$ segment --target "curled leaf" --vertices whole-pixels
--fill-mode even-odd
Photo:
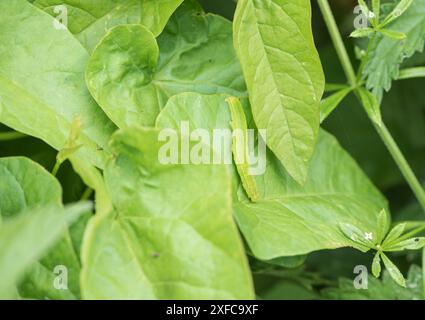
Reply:
[[[226,101],[230,108],[231,117],[232,119],[231,124],[233,131],[242,130],[243,139],[238,139],[236,134],[233,135],[232,142],[232,150],[236,166],[244,188],[249,198],[254,202],[259,199],[259,193],[256,186],[256,182],[254,176],[250,173],[248,151],[248,145],[247,124],[243,108],[239,100],[233,96],[226,99]],[[240,145],[241,141],[243,145]]]

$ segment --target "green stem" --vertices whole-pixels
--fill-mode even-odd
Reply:
[[[325,86],[325,92],[332,92],[339,91],[341,90],[351,88],[346,84],[330,83],[326,83]]]
[[[335,47],[338,56],[342,64],[344,71],[351,86],[355,87],[357,83],[356,75],[348,54],[343,42],[341,35],[339,31],[332,12],[328,2],[328,0],[318,0],[318,3],[326,24]]]
[[[83,201],[88,200],[91,196],[94,190],[89,187],[87,187],[84,192],[83,195],[82,195],[80,200]]]
[[[379,135],[384,142],[386,146],[400,170],[406,180],[414,193],[422,208],[425,210],[425,191],[422,187],[412,170],[404,156],[385,125],[384,126],[383,122],[381,126],[375,125],[375,127]]]
[[[9,132],[4,132],[0,133],[0,141],[7,141],[19,139],[27,137],[25,134],[19,132],[13,131]]]
[[[61,162],[57,160],[54,167],[52,171],[52,175],[55,176],[56,176],[61,166],[62,162]]]
[[[413,67],[415,68],[410,68],[401,70],[398,78],[396,79],[399,80],[415,78],[418,78],[425,77],[425,67]]]

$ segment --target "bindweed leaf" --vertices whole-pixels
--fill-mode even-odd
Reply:
[[[13,129],[38,138],[46,142],[57,150],[63,150],[68,140],[73,121],[77,114],[81,119],[81,130],[79,143],[83,146],[75,151],[75,156],[92,165],[102,168],[108,156],[107,149],[108,139],[116,128],[94,101],[86,87],[84,80],[84,69],[89,58],[88,54],[78,41],[66,30],[54,28],[54,19],[25,0],[14,0],[10,2],[0,2],[0,99],[2,103],[2,112],[0,116],[0,121]],[[18,43],[22,45],[10,46],[5,46],[9,43]],[[98,151],[100,145],[105,151]]]
[[[161,1],[153,0],[87,0],[83,1],[67,0],[35,0],[34,4],[54,17],[77,38],[88,51],[92,52],[96,45],[107,32],[114,27],[125,24],[138,24],[143,26],[150,30],[157,37],[162,31],[171,15],[184,0],[165,0]]]
[[[0,298],[11,298],[15,288],[28,270],[60,239],[66,229],[67,224],[71,222],[83,212],[90,209],[90,205],[84,204],[80,204],[69,207],[64,211],[56,205],[50,205],[22,211],[18,216],[4,221],[0,227]],[[40,297],[36,292],[42,288],[34,286],[29,290],[30,295],[27,295],[28,289],[22,288],[24,297],[35,298]],[[43,278],[37,278],[35,284],[42,284]],[[52,294],[55,292],[51,282],[50,290]],[[70,299],[70,295],[62,295],[61,297]],[[30,272],[34,272],[33,268]]]
[[[90,221],[83,246],[83,266],[81,278],[82,294],[85,299],[250,299],[254,298],[251,277],[242,244],[232,216],[232,197],[231,182],[227,166],[222,164],[212,165],[189,165],[164,162],[160,155],[165,144],[159,137],[160,130],[134,127],[118,131],[112,139],[112,148],[116,157],[110,160],[105,173],[106,185],[115,210],[106,215],[96,216]]]
[[[241,70],[233,49],[231,23],[223,18],[203,12],[191,6],[190,1],[183,3],[170,20],[161,36],[156,39],[149,29],[137,24],[129,25],[121,25],[112,29],[98,44],[91,57],[86,70],[87,85],[94,98],[117,126],[123,128],[134,125],[153,126],[159,113],[165,106],[169,98],[177,94],[187,92],[197,92],[205,94],[224,93],[236,96],[244,96],[246,91]]]
[[[269,260],[280,257],[302,255],[317,250],[353,246],[353,242],[343,234],[339,228],[339,223],[349,223],[357,225],[362,229],[373,233],[373,239],[377,228],[377,213],[387,206],[386,201],[361,171],[357,165],[332,136],[323,130],[319,135],[318,148],[313,158],[309,181],[302,187],[289,176],[271,152],[267,152],[265,167],[265,172],[255,177],[257,190],[260,196],[259,200],[253,204],[242,191],[237,194],[234,205],[236,219],[253,255],[259,260]],[[187,121],[191,130],[204,129],[212,134],[215,128],[222,129],[230,129],[231,115],[224,97],[189,93],[177,95],[171,99],[158,118],[157,128],[172,128],[180,131],[182,121]],[[247,124],[252,123],[249,119],[249,109],[243,104],[244,110],[247,115]],[[232,170],[233,176],[237,177],[237,170]],[[235,184],[240,184],[237,178],[233,180]],[[369,248],[361,247],[365,252]],[[385,214],[384,219],[390,219]],[[383,225],[389,225],[388,220]],[[262,163],[260,156],[258,163]],[[257,148],[262,147],[258,143]]]
[[[22,218],[23,224],[30,224],[32,220],[31,215],[40,211],[40,215],[43,216],[43,209],[49,212],[44,216],[46,227],[37,227],[49,237],[49,233],[59,232],[57,228],[61,230],[53,246],[49,245],[43,252],[43,257],[36,255],[26,269],[24,280],[18,287],[18,291],[21,297],[35,299],[79,299],[79,279],[80,265],[77,257],[68,230],[59,222],[73,217],[68,217],[61,204],[62,191],[60,185],[56,179],[38,164],[26,158],[19,157],[0,158],[0,219],[7,221],[16,217],[20,217],[24,211],[30,215],[26,218]],[[68,287],[62,291],[53,287],[55,277],[54,270],[57,265],[65,265],[67,269],[68,281]],[[23,247],[18,250],[28,250],[28,254],[38,248]],[[46,230],[49,226],[55,230],[50,231]],[[28,227],[23,225],[22,229]],[[73,222],[71,218],[69,223]],[[89,211],[90,207],[85,210]],[[20,252],[16,254],[24,254]]]
[[[319,126],[320,102],[324,88],[324,75],[318,54],[313,41],[311,26],[311,6],[309,1],[293,0],[289,6],[287,0],[273,0],[269,1],[251,0],[240,0],[237,4],[233,27],[234,39],[234,46],[240,61],[247,85],[254,120],[258,128],[267,130],[267,144],[281,162],[290,175],[302,185],[306,180],[310,161],[313,154],[317,139]]]

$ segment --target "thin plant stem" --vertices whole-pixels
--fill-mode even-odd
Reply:
[[[56,177],[57,174],[61,166],[62,162],[58,161],[56,161],[55,165],[52,171],[52,175]]]
[[[404,156],[385,125],[382,122],[382,126],[374,125],[379,135],[385,144],[388,150],[411,188],[424,211],[425,211],[425,192],[422,186],[419,182]]]
[[[379,135],[388,149],[394,160],[398,166],[404,177],[414,193],[425,213],[425,192],[402,153],[385,125],[382,122],[382,126],[374,125]],[[322,13],[340,60],[348,79],[349,83],[353,86],[357,86],[357,79],[353,67],[349,58],[333,15],[329,5],[328,0],[318,0],[319,5]]]
[[[425,77],[425,67],[413,67],[415,68],[410,68],[401,70],[398,78],[396,79],[399,80],[416,78],[420,78]]]
[[[351,86],[355,87],[357,83],[357,78],[355,72],[344,44],[340,33],[331,9],[327,0],[318,0],[318,3],[323,15],[326,24],[335,47],[338,56],[342,64],[344,71],[349,82]]]
[[[80,200],[83,201],[88,200],[91,196],[92,195],[94,190],[92,188],[88,187],[87,187],[82,195]]]

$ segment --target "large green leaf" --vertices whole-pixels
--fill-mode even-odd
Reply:
[[[55,17],[60,17],[59,10],[61,5],[65,6],[67,10],[68,20],[68,28],[82,44],[83,46],[91,52],[104,35],[115,26],[123,24],[140,24],[148,28],[156,36],[161,33],[171,15],[184,0],[90,0],[86,1],[76,0],[37,0],[33,3]]]
[[[54,28],[54,19],[33,6],[25,0],[0,1],[0,102],[1,106],[0,121],[12,128],[39,138],[45,141],[56,149],[62,149],[67,140],[71,124],[76,116],[81,117],[83,130],[79,142],[84,145],[75,153],[86,161],[102,168],[105,157],[104,152],[100,151],[98,147],[106,147],[109,136],[113,132],[114,127],[91,97],[85,85],[84,76],[84,69],[89,57],[87,53],[77,40],[66,30],[58,30]]]
[[[165,105],[169,97],[182,92],[192,91],[204,93],[228,93],[241,96],[245,90],[243,77],[232,46],[231,23],[223,18],[209,14],[205,14],[192,6],[190,2],[182,5],[171,19],[158,40],[158,46],[152,33],[141,25],[125,25],[114,28],[101,42],[96,48],[87,67],[86,78],[90,91],[100,105],[113,121],[121,128],[131,125],[153,125],[159,112]]]
[[[193,165],[161,164],[157,158],[163,143],[159,141],[158,130],[132,127],[118,132],[113,136],[112,147],[116,156],[108,165],[105,174],[106,183],[116,211],[108,215],[98,215],[90,222],[83,247],[82,294],[85,299],[154,299],[253,299],[252,282],[242,244],[232,217],[230,176],[225,165]]]
[[[348,223],[356,226],[364,232],[372,232],[375,237],[378,229],[378,213],[387,206],[387,202],[380,193],[371,183],[351,157],[343,150],[335,139],[324,131],[319,134],[318,144],[312,160],[308,180],[302,187],[289,176],[271,152],[267,153],[267,167],[264,175],[256,176],[256,185],[261,199],[252,204],[243,193],[239,193],[240,201],[234,204],[235,214],[240,228],[253,254],[264,261],[278,257],[299,255],[322,249],[331,249],[354,245],[351,241],[344,236],[339,227],[339,223]],[[171,99],[158,118],[157,124],[164,128],[178,128],[182,121],[189,121],[191,130],[201,128],[211,131],[216,128],[230,128],[229,120],[230,116],[229,108],[223,103],[224,97],[216,96],[202,96],[194,94],[182,94]]]
[[[26,158],[12,157],[0,159],[0,218],[7,219],[18,215],[22,212],[31,212],[41,207],[45,208],[49,211],[44,218],[49,218],[54,214],[58,215],[52,218],[54,222],[46,221],[46,224],[52,226],[59,221],[64,220],[61,202],[61,187],[54,177],[37,164]],[[61,240],[38,262],[32,259],[33,263],[19,289],[20,295],[27,298],[75,298],[79,296],[79,276],[80,266],[68,232],[62,228]],[[52,286],[55,277],[54,268],[58,265],[63,265],[68,268],[68,290],[57,290]],[[26,223],[24,218],[22,223]],[[53,236],[56,241],[57,236]]]
[[[258,128],[267,129],[267,144],[276,155],[293,178],[302,184],[306,179],[310,160],[312,156],[317,139],[320,120],[320,102],[324,88],[324,77],[319,57],[314,44],[311,27],[311,9],[309,0],[239,0],[234,21],[234,45],[241,63],[250,96],[253,115]]]
[[[272,155],[268,155],[268,165],[265,175],[257,179],[257,187],[263,199],[254,204],[246,200],[236,205],[236,217],[240,227],[251,249],[256,256],[263,259],[270,259],[281,256],[299,255],[322,249],[332,249],[348,246],[354,246],[352,242],[343,235],[338,226],[342,223],[348,223],[356,226],[364,232],[371,232],[376,239],[378,227],[378,214],[383,208],[387,208],[387,202],[377,189],[373,185],[351,157],[342,149],[334,137],[322,130],[319,135],[318,144],[312,159],[308,179],[304,186],[300,187],[292,178],[288,176],[278,162]]]
[[[363,72],[363,76],[368,79],[366,83],[369,89],[373,89],[374,94],[381,100],[383,94],[383,90],[390,91],[392,80],[399,76],[400,64],[407,58],[411,57],[415,52],[424,50],[425,32],[425,0],[415,0],[406,12],[405,12],[393,22],[388,25],[387,28],[397,31],[405,33],[407,38],[402,41],[392,39],[379,34],[372,45],[370,54],[368,58]]]
[[[54,204],[60,207],[61,199],[61,188],[58,182],[46,171],[39,165],[29,159],[21,157],[9,157],[7,158],[0,158],[0,220],[6,217],[10,217],[26,209],[33,208],[37,206],[44,206],[50,204]]]
[[[226,101],[227,96],[222,94],[206,95],[195,93],[181,93],[170,98],[166,105],[158,116],[156,122],[156,127],[165,129],[168,128],[180,130],[183,122],[188,123],[188,129],[190,133],[197,129],[204,129],[208,131],[210,135],[210,142],[213,146],[212,138],[214,134],[214,130],[231,130],[231,115],[229,107]],[[231,157],[232,153],[232,141],[227,141],[223,140],[223,146],[216,146],[222,148],[222,159],[230,161],[229,169],[232,177],[233,192],[235,197],[238,189],[239,179]],[[213,155],[209,154],[209,161],[213,164]],[[245,112],[248,113],[248,106],[244,103]],[[226,154],[228,159],[224,159]]]
[[[0,226],[0,298],[14,298],[17,294],[16,285],[24,275],[28,267],[34,270],[34,263],[44,255],[47,250],[59,240],[66,228],[67,224],[71,222],[82,212],[89,209],[86,204],[80,204],[67,208],[65,211],[56,205],[51,205],[43,206],[23,211],[18,215],[3,222]],[[24,297],[41,298],[37,295],[26,296],[25,293],[30,291],[39,292],[41,287],[36,288],[32,287],[25,291],[24,289]],[[35,279],[40,284],[45,284],[45,272]],[[70,298],[69,294],[57,292],[55,296],[49,297],[63,297]],[[50,282],[50,288],[45,290],[52,292],[52,282]]]

